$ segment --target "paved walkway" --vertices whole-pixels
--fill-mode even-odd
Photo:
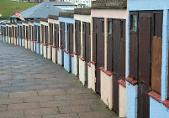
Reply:
[[[6,44],[2,44],[0,41],[0,118],[118,118],[113,112],[108,110],[105,105],[101,102],[99,97],[94,93],[90,90],[83,87],[80,83],[75,76],[66,72],[63,68],[58,65],[53,64],[49,61],[42,58],[42,57],[35,54],[23,48],[13,46]]]

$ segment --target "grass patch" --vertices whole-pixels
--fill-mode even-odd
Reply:
[[[19,2],[16,0],[17,1],[12,0],[14,1],[10,0],[0,0],[0,14],[2,14],[2,17],[0,17],[0,20],[9,19],[10,16],[14,15],[16,11],[19,11],[20,12],[37,4],[38,3],[31,3],[23,2]]]

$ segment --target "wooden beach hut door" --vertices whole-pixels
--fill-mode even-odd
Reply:
[[[71,55],[73,54],[73,24],[68,23],[67,26],[67,50],[70,56]],[[69,64],[70,69],[70,73],[72,71],[72,67],[71,69],[72,65],[71,66],[72,62],[71,64],[71,58],[70,58],[69,62],[70,66]]]
[[[96,22],[97,24],[97,31],[96,46],[96,73],[95,71],[96,75],[96,94],[97,92],[100,96],[100,83],[101,85],[100,80],[100,67],[104,67],[104,19],[100,18],[99,19],[98,18]]]
[[[77,57],[77,75],[79,75],[79,57],[81,54],[81,22],[77,20],[75,22],[75,45]]]
[[[109,60],[110,62],[112,58],[112,70],[111,70],[113,73],[113,103],[114,103],[113,106],[114,111],[118,114],[119,112],[119,87],[118,80],[121,79],[125,78],[125,20],[117,19],[113,19],[112,22],[112,36],[110,36],[108,37],[113,39],[107,39],[111,41],[108,42],[112,42],[107,46],[112,47],[112,51],[110,51],[111,54],[110,55],[112,55]],[[109,49],[108,50],[108,56],[109,54]],[[113,45],[110,45],[111,44]]]
[[[88,63],[90,62],[91,52],[91,44],[90,29],[90,23],[84,22],[83,25],[84,28],[83,31],[84,29],[83,33],[84,31],[83,36],[83,48],[84,52],[83,50],[84,54],[83,54],[85,61],[85,67],[86,65],[85,70],[86,83],[85,83],[87,87],[88,83]]]
[[[162,51],[161,48],[162,41],[161,43],[162,25],[162,13],[150,12],[140,12],[138,13],[133,13],[131,16],[131,43],[130,50],[131,50],[130,54],[131,58],[130,62],[131,64],[130,75],[137,79],[138,81],[138,118],[149,118],[149,97],[147,93],[150,91],[150,88],[156,91],[160,92],[160,86],[161,80],[158,78],[161,78],[161,55]],[[133,50],[137,54],[131,54]],[[136,70],[133,69],[135,68]]]
[[[61,42],[62,56],[62,66],[64,66],[64,56],[65,42],[65,24],[66,23],[62,22],[60,24],[61,31],[60,29],[61,38]]]

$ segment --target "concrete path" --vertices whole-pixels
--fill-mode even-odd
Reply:
[[[0,118],[118,118],[113,112],[108,110],[104,104],[103,104],[98,96],[90,90],[82,86],[75,76],[66,72],[62,67],[42,58],[42,57],[35,54],[23,48],[19,47],[12,46],[7,44],[0,43]]]

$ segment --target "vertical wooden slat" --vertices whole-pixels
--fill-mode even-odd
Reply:
[[[86,35],[86,61],[87,63],[90,62],[91,54],[91,43],[90,30],[90,23],[86,23],[86,31],[85,29]]]
[[[154,33],[153,33],[154,35],[152,43],[152,53],[151,51],[152,58],[151,75],[151,87],[152,89],[160,94],[161,92],[161,71],[162,55],[162,26],[163,16],[162,12],[158,12],[154,14],[154,19],[155,23],[153,24],[155,24],[154,29]]]
[[[69,33],[70,37],[70,52],[72,55],[73,51],[73,24],[70,24],[70,35]]]
[[[113,63],[112,65],[113,69],[113,104],[114,102],[113,107],[114,111],[118,114],[119,110],[119,89],[118,80],[125,76],[125,20],[115,19],[113,19],[113,24],[112,22],[113,29],[112,33],[113,35],[113,43],[112,41],[113,45],[112,47],[113,53]]]
[[[147,94],[149,91],[150,90],[149,87],[143,84],[139,84],[138,89],[138,118],[149,118],[149,105],[150,103],[148,94]]]
[[[97,20],[97,34],[96,49],[96,91],[99,95],[100,93],[100,67],[104,67],[104,19],[100,18]]]
[[[75,22],[75,40],[76,50],[76,54],[79,55],[81,54],[81,22],[77,20]]]
[[[93,56],[93,60],[91,61],[96,62],[96,48],[97,34],[97,19],[95,18],[93,18],[93,33],[92,38],[93,42],[92,40],[93,44],[92,42],[93,51],[92,54]]]
[[[151,37],[152,39],[151,28],[152,28],[151,25],[152,22],[151,17],[152,14],[149,14],[145,13],[147,14],[142,13],[141,15],[140,13],[139,20],[139,81],[142,82],[147,85],[150,85],[151,71],[151,47],[150,49],[151,45]]]
[[[86,23],[83,22],[82,26],[83,25],[82,37],[83,35],[82,47],[83,45],[82,55],[83,53],[82,57],[86,60]]]
[[[138,20],[138,15],[137,13],[133,13],[130,18],[131,19],[130,22],[131,22],[130,29],[130,38],[131,36],[130,41],[130,50],[129,48],[130,54],[130,66],[129,71],[130,69],[129,73],[130,71],[130,77],[131,75],[134,79],[138,79],[138,26],[137,28],[138,23],[136,22],[138,22],[137,18]],[[135,26],[136,24],[136,28]]]
[[[108,33],[107,40],[107,70],[112,72],[113,70],[113,36],[112,32],[114,28],[113,27],[113,20],[112,19],[108,19],[108,23],[107,21],[108,25],[108,30],[106,31],[108,31],[107,35]]]

